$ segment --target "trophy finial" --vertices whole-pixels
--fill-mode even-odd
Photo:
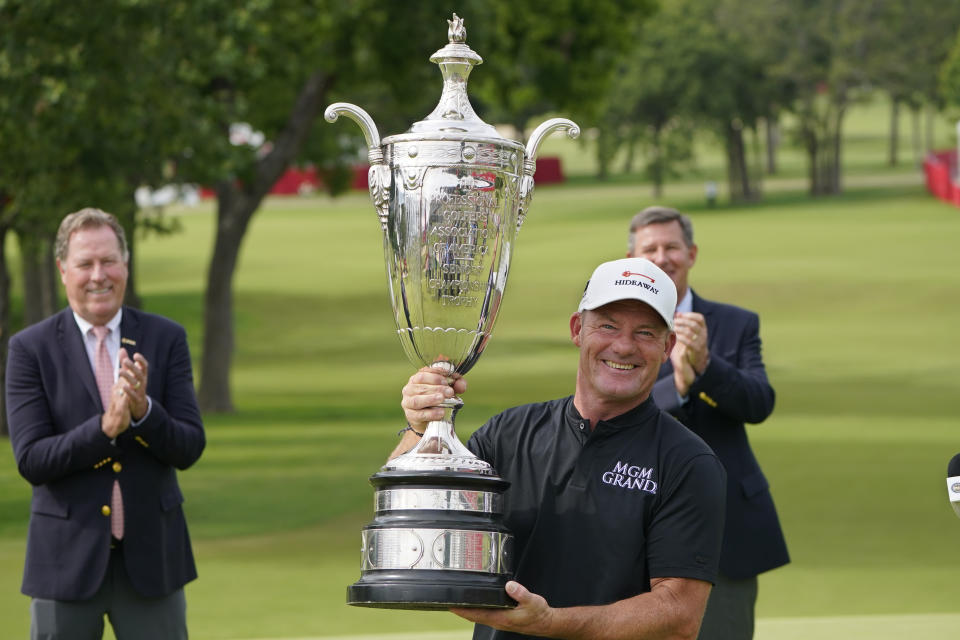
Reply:
[[[465,43],[466,33],[463,20],[455,12],[452,19],[447,21],[449,42],[430,57],[431,62],[438,64],[444,79],[444,83],[440,100],[434,111],[423,120],[413,124],[407,132],[422,134],[426,132],[466,133],[471,132],[477,135],[498,137],[495,128],[483,122],[475,113],[466,92],[467,80],[474,65],[482,64],[482,58]]]
[[[461,43],[465,42],[466,36],[466,31],[463,19],[458,17],[456,13],[453,13],[453,19],[448,21],[448,38],[450,43]]]

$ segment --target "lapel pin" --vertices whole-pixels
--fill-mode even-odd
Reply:
[[[122,337],[121,338],[121,344],[126,344],[132,346],[136,346],[136,342],[133,340],[128,338]]]

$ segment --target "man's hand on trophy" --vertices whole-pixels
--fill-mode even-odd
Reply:
[[[445,400],[465,391],[467,387],[466,381],[458,374],[447,374],[432,367],[424,367],[410,377],[407,384],[403,387],[401,405],[404,410],[408,426],[400,431],[401,439],[387,459],[390,460],[409,451],[419,443],[430,421],[443,419],[446,411],[438,405]]]
[[[489,626],[496,629],[539,636],[554,635],[556,623],[555,619],[557,610],[552,608],[542,596],[533,593],[517,582],[512,580],[507,582],[505,588],[508,595],[518,603],[515,608],[503,609],[471,608],[450,608],[451,612],[469,621]]]
[[[406,419],[410,427],[421,435],[430,421],[444,419],[444,409],[439,406],[443,401],[456,395],[464,393],[467,387],[466,380],[458,374],[446,374],[429,367],[424,367],[412,375],[402,390],[402,398],[401,405],[404,410]]]

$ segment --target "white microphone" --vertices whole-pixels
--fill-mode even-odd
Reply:
[[[960,454],[956,454],[950,461],[948,465],[946,484],[949,498],[953,508],[958,517],[960,517]]]

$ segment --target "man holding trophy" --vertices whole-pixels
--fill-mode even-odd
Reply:
[[[713,452],[699,438],[655,405],[650,395],[662,364],[668,360],[677,337],[672,328],[677,289],[668,275],[646,259],[630,258],[601,264],[590,279],[577,312],[570,319],[571,339],[580,351],[574,396],[510,409],[492,418],[471,437],[466,446],[510,482],[505,520],[515,539],[515,580],[506,583],[506,591],[519,605],[512,609],[456,608],[453,612],[478,624],[473,638],[553,637],[558,638],[696,638],[718,562],[724,510],[725,472]],[[429,422],[442,419],[441,402],[467,389],[464,379],[425,368],[414,374],[403,390],[402,404],[410,426],[393,454],[398,455],[415,445]]]
[[[502,303],[518,233],[530,210],[538,150],[544,137],[557,130],[575,138],[580,130],[572,121],[554,117],[535,128],[526,145],[505,138],[476,115],[467,96],[467,77],[483,59],[466,44],[465,22],[455,14],[448,24],[448,43],[431,56],[443,75],[442,95],[434,111],[403,133],[382,138],[368,112],[350,103],[331,103],[324,113],[330,123],[345,115],[361,128],[367,143],[369,189],[382,233],[387,282],[399,340],[409,361],[420,369],[403,390],[408,422],[392,458],[373,477],[375,519],[361,531],[361,578],[347,589],[347,603],[354,606],[451,611],[477,623],[476,638],[695,638],[718,564],[724,506],[725,472],[711,450],[694,434],[656,407],[649,394],[678,337],[672,329],[677,290],[669,277],[650,261],[632,258],[599,265],[570,321],[571,339],[581,352],[574,396],[509,410],[491,419],[463,446],[453,426],[466,385],[463,377],[476,363],[488,343]]]

